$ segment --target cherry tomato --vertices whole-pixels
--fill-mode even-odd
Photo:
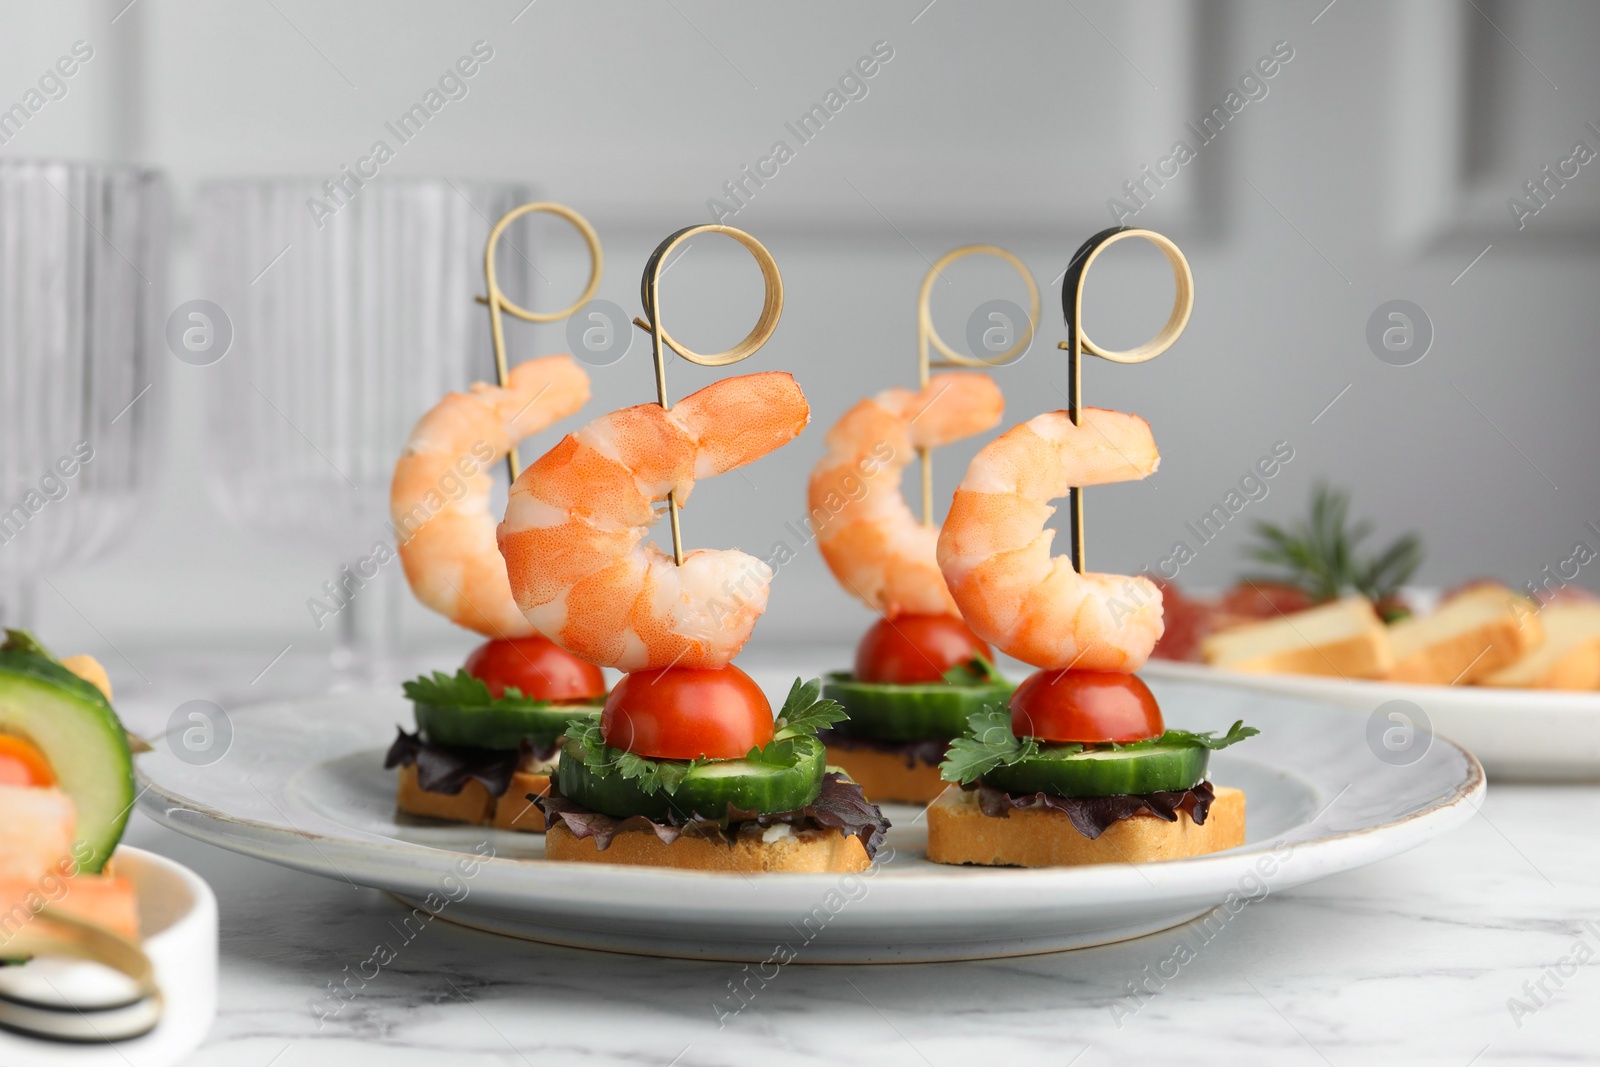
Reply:
[[[24,739],[11,735],[0,734],[0,785],[30,787],[48,787],[56,785],[56,778],[48,761],[39,749]]]
[[[1103,743],[1108,742],[1126,743],[1154,738],[1164,732],[1164,722],[1155,697],[1138,676],[1122,672],[1078,670],[1042,671],[1030,675],[1017,688],[1010,701],[1012,731],[1018,736],[1057,742]]]
[[[892,618],[884,617],[868,631],[858,646],[854,672],[857,680],[874,683],[903,684],[939,682],[947,670],[971,660],[976,653],[992,660],[992,650],[959,618],[950,616],[903,615]]]
[[[671,667],[627,673],[610,693],[601,720],[601,731],[608,745],[643,756],[666,759],[739,758],[772,740],[774,732],[773,710],[758,685],[739,668],[731,666],[715,669]]]
[[[546,638],[535,636],[491,640],[473,651],[464,664],[467,674],[486,682],[492,697],[499,699],[508,687],[516,688],[526,697],[554,702],[577,702],[595,699],[605,694],[604,676],[600,668],[576,658]]]

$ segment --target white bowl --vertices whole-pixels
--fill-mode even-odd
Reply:
[[[124,845],[114,855],[118,873],[131,879],[136,889],[143,948],[152,963],[165,1004],[158,1024],[144,1036],[111,1043],[76,1043],[35,1038],[0,1030],[0,1063],[8,1067],[67,1065],[74,1067],[170,1067],[199,1047],[209,1030],[216,1013],[218,942],[218,916],[215,898],[209,886],[192,871],[162,856]],[[15,968],[0,968],[0,990],[34,1001],[57,1002],[59,1012],[92,1033],[97,1019],[104,1028],[138,1017],[139,1004],[103,1017],[95,1012],[126,991],[122,979],[98,964],[43,958]]]

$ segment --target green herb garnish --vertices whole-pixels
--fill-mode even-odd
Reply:
[[[443,707],[482,707],[495,706],[548,707],[551,702],[524,696],[518,687],[506,686],[501,697],[494,698],[485,682],[468,674],[464,669],[459,669],[454,676],[437,671],[403,683],[403,690],[406,697],[417,703]]]
[[[606,745],[598,721],[573,721],[567,728],[565,750],[568,756],[577,755],[588,769],[600,775],[615,774],[632,781],[648,796],[662,791],[671,796],[689,772],[696,767],[716,761],[702,759],[689,761],[652,759]],[[752,749],[743,759],[773,767],[789,767],[799,763],[798,743],[812,739],[818,731],[846,718],[846,712],[836,701],[820,697],[821,683],[819,678],[807,682],[796,679],[778,715],[773,740],[763,747]]]
[[[965,784],[975,780],[998,767],[1010,765],[1038,754],[1038,744],[1033,738],[1018,738],[1012,731],[1009,711],[1004,704],[990,704],[968,718],[968,732],[952,742],[940,769],[943,780]]]
[[[1372,533],[1372,523],[1363,521],[1348,525],[1349,495],[1319,484],[1314,491],[1310,518],[1289,530],[1268,522],[1256,523],[1256,531],[1262,542],[1248,552],[1255,561],[1282,568],[1281,573],[1264,576],[1263,580],[1291,584],[1304,590],[1316,602],[1337,598],[1352,589],[1376,603],[1392,600],[1421,564],[1423,553],[1419,536],[1408,533],[1374,556],[1358,556],[1359,544]]]
[[[1140,741],[1121,744],[1111,743],[1107,747],[1116,750],[1138,750],[1161,745],[1165,746],[1202,747],[1216,752],[1260,733],[1257,728],[1244,726],[1242,720],[1238,720],[1220,737],[1213,732],[1193,732],[1175,729],[1169,729],[1158,737]]]
[[[970,658],[946,670],[941,677],[943,682],[954,685],[976,685],[1005,683],[1006,679],[1000,674],[994,663],[981,653],[974,653]]]

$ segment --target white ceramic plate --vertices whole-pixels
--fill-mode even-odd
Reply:
[[[218,919],[215,897],[206,883],[190,870],[162,856],[125,845],[114,854],[118,872],[135,882],[144,950],[152,962],[164,1002],[159,1023],[143,1036],[110,1044],[72,1044],[32,1038],[0,1030],[0,1063],[8,1067],[48,1067],[53,1064],[85,1067],[164,1067],[181,1061],[202,1044],[216,1014]],[[42,958],[16,968],[6,968],[0,979],[0,993],[17,995],[34,1002],[56,1002],[57,1012],[96,1030],[94,1010],[120,982],[122,977],[90,963]]]
[[[1141,673],[1146,677],[1252,689],[1337,705],[1375,717],[1385,732],[1401,723],[1389,717],[1392,712],[1414,719],[1423,731],[1447,737],[1473,753],[1496,780],[1553,781],[1600,781],[1600,692],[1569,692],[1465,686],[1444,686],[1295,675],[1247,674],[1196,664],[1151,659]],[[1389,735],[1398,744],[1403,731]]]
[[[544,862],[542,836],[409,820],[393,808],[394,778],[380,764],[397,722],[410,726],[409,705],[398,696],[343,696],[257,706],[232,713],[233,748],[213,765],[196,767],[178,760],[165,742],[139,760],[145,810],[157,820],[201,840],[290,867],[381,889],[463,924],[553,943],[646,954],[750,961],[879,962],[986,958],[1052,951],[1126,939],[1176,925],[1229,901],[1238,902],[1397,854],[1471,818],[1484,793],[1483,772],[1471,755],[1442,739],[1408,767],[1386,764],[1368,747],[1365,718],[1322,705],[1256,693],[1158,681],[1157,692],[1170,724],[1195,729],[1225,728],[1238,717],[1262,729],[1262,736],[1215,756],[1211,778],[1247,791],[1249,832],[1245,847],[1205,857],[1159,864],[1032,870],[949,867],[924,859],[925,822],[917,808],[886,808],[895,825],[876,868],[867,875],[780,875],[763,877]],[[768,693],[785,691],[792,675],[754,671]]]

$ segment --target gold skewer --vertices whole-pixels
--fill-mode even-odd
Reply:
[[[498,384],[504,388],[509,377],[501,313],[505,310],[527,322],[546,323],[567,318],[592,299],[598,289],[603,271],[603,252],[596,232],[584,217],[567,206],[552,202],[532,202],[513,209],[496,222],[487,240],[484,259],[487,295],[474,298],[489,307]],[[591,269],[586,287],[576,301],[564,309],[550,313],[533,312],[509,300],[499,288],[496,275],[495,256],[498,241],[511,222],[520,217],[531,213],[549,213],[568,220],[583,237],[591,257]],[[521,469],[516,441],[512,444],[506,460],[511,481],[515,483]]]
[[[0,935],[0,947],[8,958],[61,957],[96,962],[122,973],[135,982],[140,998],[152,998],[160,1005],[163,994],[156,983],[153,964],[138,943],[101,925],[50,906],[43,906],[35,914],[37,921],[9,935]]]
[[[641,296],[645,317],[633,319],[634,323],[652,336],[658,403],[670,411],[666,383],[664,346],[691,362],[708,367],[726,366],[747,358],[765,344],[776,328],[783,307],[783,285],[775,260],[761,242],[743,230],[720,224],[703,224],[680,229],[661,242],[647,260],[641,280]],[[765,287],[763,309],[755,325],[743,340],[728,350],[710,355],[697,353],[685,347],[670,335],[660,313],[659,286],[664,261],[672,250],[692,237],[703,233],[715,233],[727,235],[743,245],[754,257],[762,273]],[[684,560],[676,491],[668,494],[669,514],[675,564],[681,566]]]
[[[931,367],[983,367],[992,369],[1006,365],[1026,351],[1032,340],[1040,309],[1039,293],[1032,274],[1018,257],[1003,248],[987,244],[964,246],[950,251],[935,262],[923,279],[918,300],[919,385],[925,388],[929,384]],[[961,258],[978,254],[994,255],[1010,263],[1022,278],[1028,290],[1030,305],[1025,329],[1014,345],[995,359],[989,360],[963,354],[950,348],[937,333],[930,314],[930,300],[933,283],[947,265]],[[931,451],[926,448],[919,448],[922,490],[922,523],[933,526]],[[930,345],[947,358],[930,362]]]
[[[1081,357],[1084,352],[1118,363],[1133,364],[1150,360],[1166,351],[1184,331],[1193,309],[1193,276],[1187,260],[1177,245],[1164,235],[1151,230],[1126,227],[1112,227],[1093,235],[1075,253],[1063,279],[1062,302],[1068,337],[1057,346],[1069,352],[1069,416],[1075,425],[1081,424],[1082,387]],[[1104,350],[1090,340],[1082,329],[1082,300],[1084,279],[1090,266],[1105,248],[1121,240],[1136,237],[1150,241],[1164,253],[1174,273],[1175,287],[1174,305],[1168,320],[1155,338],[1135,348],[1124,351]],[[1080,574],[1085,573],[1086,564],[1083,489],[1075,486],[1069,493],[1071,525],[1071,550],[1073,566]]]

